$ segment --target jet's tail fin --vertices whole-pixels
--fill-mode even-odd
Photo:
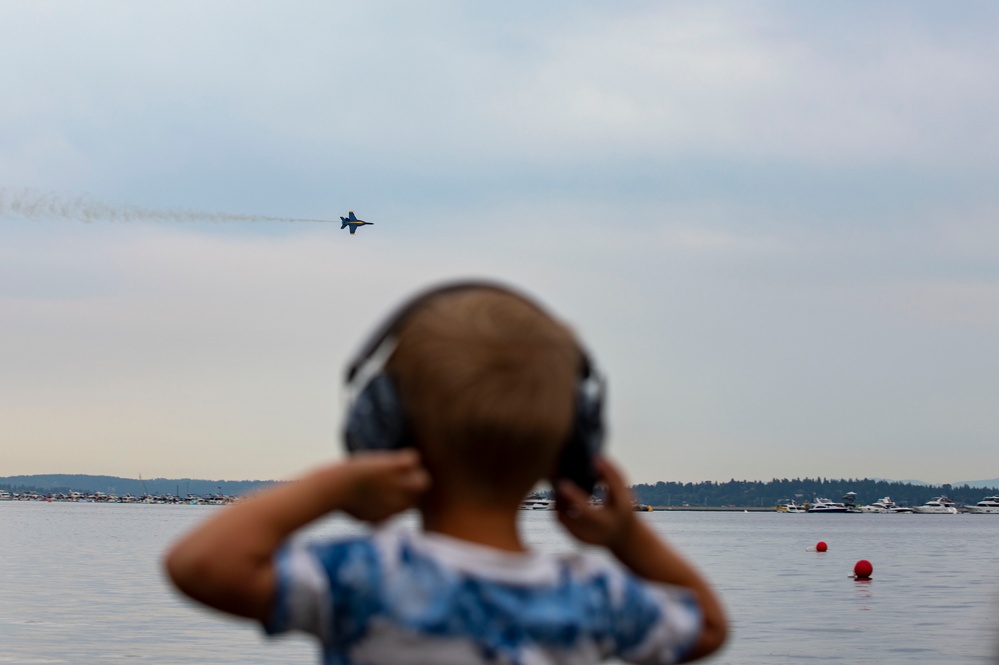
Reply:
[[[340,218],[342,222],[341,229],[346,228],[349,222],[347,219],[341,216]]]

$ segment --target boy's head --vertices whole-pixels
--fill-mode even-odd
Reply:
[[[549,475],[570,433],[573,421],[577,386],[584,360],[580,347],[569,329],[526,298],[496,286],[474,286],[443,291],[422,301],[404,317],[395,335],[396,345],[384,368],[394,381],[404,408],[409,431],[436,483],[442,483],[468,490],[488,499],[519,499],[540,479]]]

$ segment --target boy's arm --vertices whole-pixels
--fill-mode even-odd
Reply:
[[[720,601],[705,579],[674,549],[654,533],[644,521],[639,519],[632,505],[630,493],[620,472],[607,459],[599,460],[599,471],[608,488],[603,508],[595,508],[589,505],[589,497],[571,482],[563,481],[558,485],[559,501],[559,519],[569,532],[584,542],[607,547],[620,562],[641,578],[687,588],[697,596],[703,616],[702,630],[689,656],[690,660],[705,656],[717,650],[725,641],[727,634],[727,620]]]
[[[226,612],[266,622],[276,588],[276,578],[273,561],[277,549],[297,529],[334,510],[341,510],[363,520],[377,522],[412,506],[429,485],[429,478],[414,450],[380,452],[354,456],[343,462],[322,467],[295,481],[270,489],[222,510],[189,533],[174,545],[165,557],[166,572],[179,589],[196,600]]]

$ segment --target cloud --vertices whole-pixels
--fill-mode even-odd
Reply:
[[[991,331],[992,334],[999,334],[999,280],[994,279],[990,281],[958,281],[942,280],[933,282],[901,285],[884,289],[876,298],[878,303],[896,315],[936,329]]]
[[[996,134],[983,122],[997,103],[994,42],[941,43],[926,31],[894,16],[875,17],[875,25],[854,29],[850,46],[829,42],[815,24],[823,20],[822,12],[768,12],[760,5],[739,9],[714,5],[649,7],[641,16],[629,12],[603,23],[574,24],[554,36],[554,45],[527,85],[517,85],[516,102],[493,107],[513,109],[509,122],[526,128],[541,155],[606,158],[616,153],[668,156],[711,155],[716,158],[763,163],[773,160],[836,167],[903,162],[910,166],[939,166],[942,160],[954,166],[969,159],[991,166]]]
[[[125,5],[60,9],[6,8],[6,15],[24,28],[5,45],[8,63],[30,61],[31,67],[0,67],[0,80],[17,93],[0,120],[20,126],[19,138],[5,138],[17,158],[7,172],[42,161],[49,167],[75,152],[77,186],[132,169],[169,180],[244,169],[244,161],[279,163],[309,179],[318,171],[332,182],[354,182],[379,175],[399,184],[409,178],[449,181],[484,193],[518,173],[541,182],[575,182],[574,191],[592,187],[594,180],[626,181],[673,164],[712,160],[748,169],[781,168],[835,170],[891,166],[908,170],[992,168],[997,138],[991,119],[997,109],[996,46],[973,29],[963,42],[928,28],[916,8],[899,14],[868,13],[869,25],[850,24],[850,44],[831,39],[830,30],[841,27],[836,10],[776,11],[766,5],[640,5],[626,10],[580,5],[569,13],[522,7],[532,21],[515,20],[516,11],[491,17],[445,4],[417,8],[399,3],[363,10],[292,3],[281,15],[226,3],[136,9]],[[22,168],[27,185],[46,170]]]

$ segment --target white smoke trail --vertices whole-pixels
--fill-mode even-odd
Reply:
[[[0,188],[0,217],[13,216],[35,221],[50,220],[66,220],[84,222],[133,222],[142,221],[165,222],[194,222],[199,221],[222,222],[329,222],[330,220],[227,213],[172,209],[153,209],[130,205],[112,205],[91,200],[85,195],[69,197],[54,193],[48,193],[30,189],[17,190]]]

